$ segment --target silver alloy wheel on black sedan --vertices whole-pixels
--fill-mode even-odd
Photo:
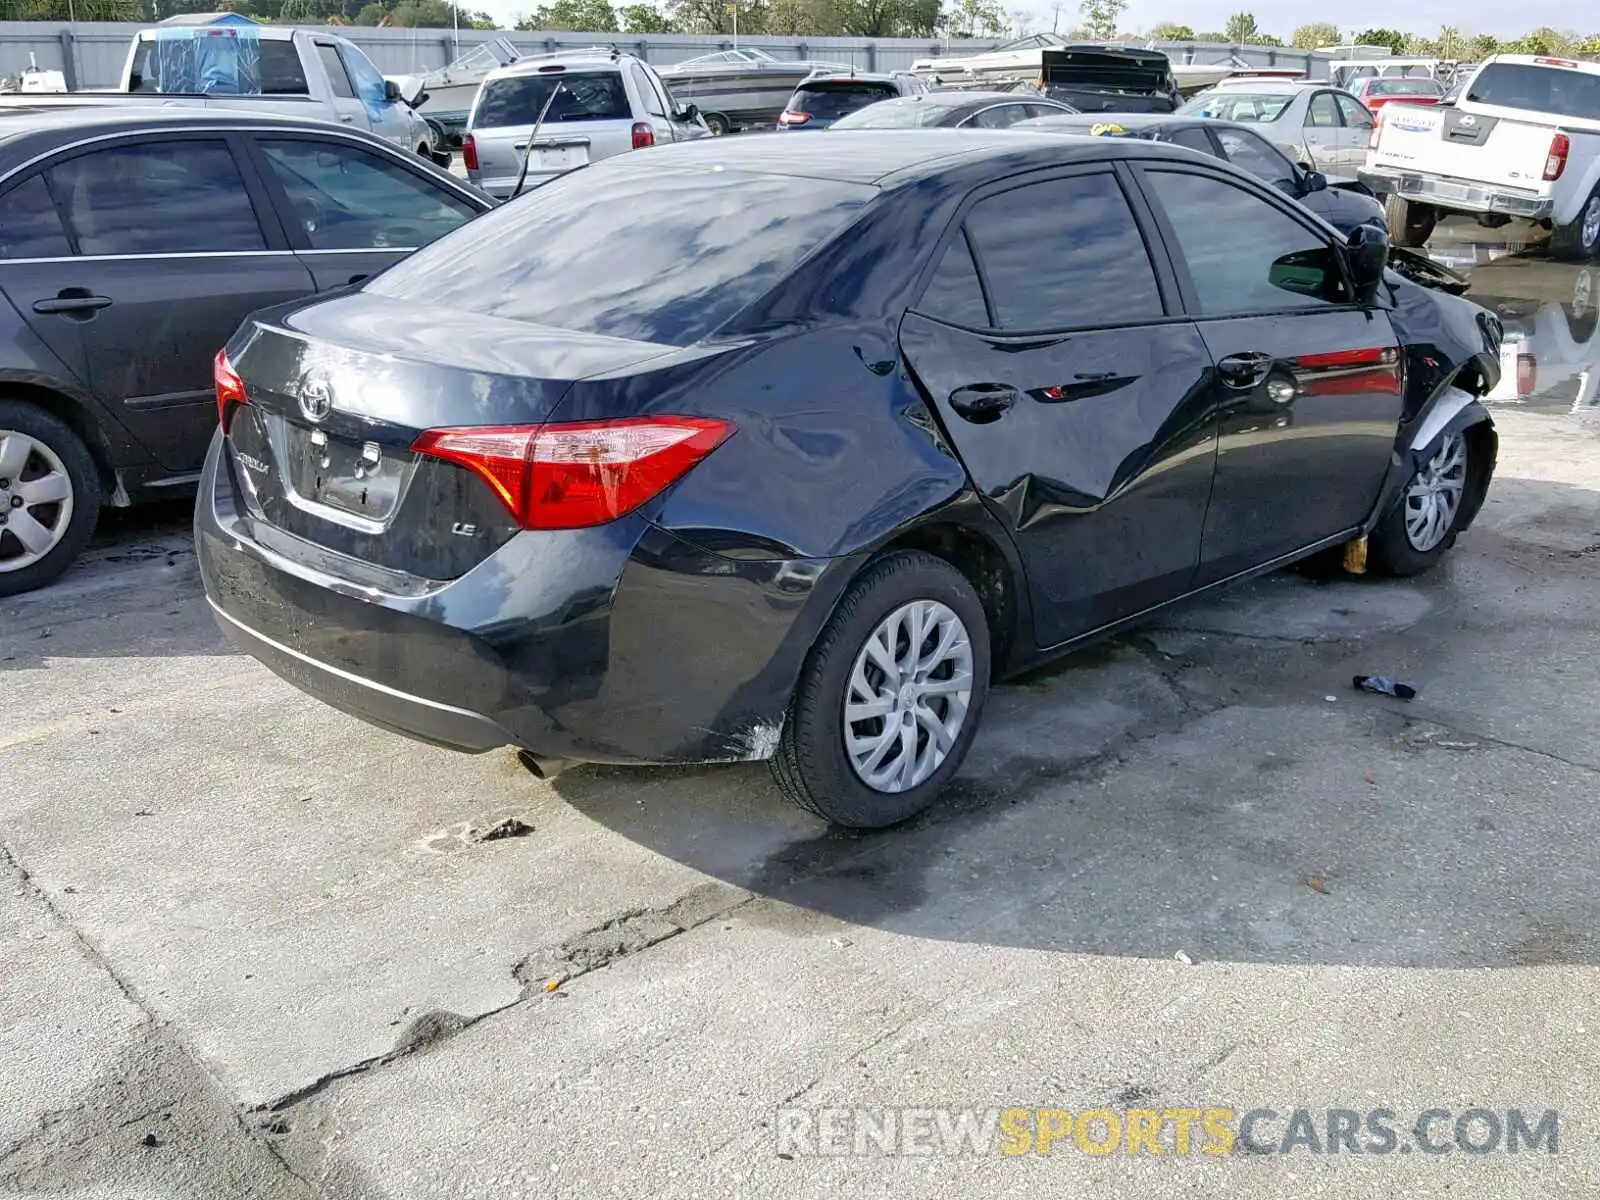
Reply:
[[[15,572],[34,566],[58,546],[71,528],[74,506],[74,491],[71,478],[61,457],[48,444],[20,430],[0,429],[0,572]]]
[[[1453,432],[1445,438],[1436,454],[1417,472],[1405,495],[1405,534],[1410,547],[1419,553],[1427,553],[1440,545],[1453,529],[1464,496],[1468,467],[1468,450],[1463,432]]]
[[[843,703],[843,736],[851,766],[858,778],[875,792],[898,793],[917,787],[936,772],[958,740],[966,721],[974,677],[971,638],[961,618],[948,606],[935,600],[915,600],[894,610],[876,626],[855,658]]]

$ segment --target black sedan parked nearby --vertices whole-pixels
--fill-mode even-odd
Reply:
[[[661,763],[772,758],[781,790],[809,809],[849,826],[887,826],[926,807],[958,768],[975,734],[990,683],[1197,592],[1356,540],[1374,570],[1410,575],[1434,564],[1477,513],[1492,474],[1497,440],[1479,397],[1498,380],[1499,323],[1477,305],[1385,275],[1385,233],[1363,225],[1347,243],[1276,190],[1223,163],[1148,141],[920,131],[696,142],[600,163],[547,184],[344,295],[256,314],[216,363],[224,429],[209,452],[196,519],[200,571],[220,623],[241,645],[302,689],[381,726],[472,752],[513,742],[546,774],[568,762]]]
[[[930,128],[961,128],[994,129],[1009,127],[1020,121],[1047,116],[1072,115],[1078,110],[1036,92],[962,91],[937,91],[894,99],[881,100],[840,118],[829,127],[834,131]]]
[[[122,505],[192,492],[216,421],[211,359],[249,312],[261,307],[350,285],[481,213],[493,202],[432,165],[369,134],[335,125],[247,114],[90,106],[7,111],[0,133],[0,495],[0,597],[40,587],[63,572],[85,545],[103,503]]]

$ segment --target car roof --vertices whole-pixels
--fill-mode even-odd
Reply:
[[[1194,115],[1099,113],[1073,113],[1057,112],[1049,115],[1035,118],[1020,123],[1032,128],[1116,126],[1128,130],[1200,123],[1201,118]]]
[[[617,69],[622,59],[635,56],[605,48],[597,48],[589,50],[574,50],[555,54],[526,57],[497,68],[485,77],[485,82],[504,78],[537,74],[552,67],[564,70],[574,67],[608,70]]]
[[[850,71],[831,71],[829,72],[819,72],[802,80],[800,86],[818,82],[837,82],[854,80],[890,83],[896,82],[908,76],[911,72],[872,72]]]
[[[982,104],[992,102],[1019,102],[1019,94],[1014,92],[956,90],[935,90],[924,93],[880,102],[886,104],[926,104],[943,107],[954,108],[970,104]],[[1028,92],[1024,97],[1039,98]]]
[[[629,167],[668,170],[691,166],[896,187],[990,160],[1005,170],[1042,169],[1076,161],[1157,155],[1186,156],[1188,152],[1161,144],[1084,136],[1022,137],[1008,130],[935,129],[832,129],[824,136],[801,138],[764,137],[700,139],[659,147],[637,157]]]
[[[1267,94],[1281,94],[1294,95],[1311,88],[1320,87],[1338,91],[1333,84],[1326,80],[1287,80],[1245,77],[1240,78],[1220,80],[1214,87],[1231,91],[1235,90],[1255,92]]]

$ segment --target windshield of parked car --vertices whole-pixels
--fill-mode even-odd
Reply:
[[[310,92],[297,47],[289,40],[260,38],[258,30],[218,29],[165,29],[138,41],[127,89],[132,93],[179,95],[305,95]]]
[[[1430,79],[1408,78],[1399,79],[1374,79],[1365,85],[1365,94],[1370,97],[1389,96],[1441,96],[1444,89],[1437,83]]]
[[[807,255],[844,228],[877,193],[874,187],[838,181],[695,167],[645,169],[633,155],[621,155],[555,179],[429,245],[372,281],[366,290],[422,309],[466,312],[596,334],[680,346],[699,341],[778,283]]]
[[[790,111],[806,113],[817,119],[834,121],[882,99],[896,97],[898,93],[892,84],[880,81],[843,80],[839,81],[818,81],[806,84],[798,89],[788,106]]]
[[[609,70],[594,72],[569,72],[508,76],[485,82],[472,126],[477,129],[535,124],[544,110],[544,123],[549,124],[630,118],[631,110],[619,71]],[[544,104],[557,92],[547,111]]]
[[[919,97],[903,97],[898,99],[882,100],[844,116],[834,124],[833,129],[878,129],[927,127],[937,125],[948,117],[953,110],[951,106],[931,102]]]
[[[1600,75],[1567,68],[1520,63],[1494,62],[1483,68],[1472,81],[1465,97],[1470,102],[1520,109],[1585,120],[1600,120]]]
[[[1262,123],[1275,121],[1281,116],[1294,98],[1293,94],[1250,93],[1218,90],[1201,94],[1183,105],[1176,111],[1183,115],[1196,115],[1237,122]]]

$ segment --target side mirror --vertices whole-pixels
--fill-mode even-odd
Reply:
[[[384,86],[384,100],[389,103],[400,102],[402,99],[401,89],[395,81],[389,79],[385,79]]]
[[[1302,175],[1302,187],[1305,194],[1326,190],[1328,186],[1328,179],[1324,173],[1313,170],[1305,170]]]
[[[1389,254],[1389,239],[1386,230],[1372,224],[1363,223],[1356,226],[1349,235],[1346,244],[1346,257],[1352,279],[1356,303],[1364,305],[1372,305],[1378,296]]]
[[[398,91],[398,99],[409,106],[415,108],[420,107],[427,99],[424,76],[416,75],[410,75],[394,81]]]
[[[700,117],[700,111],[695,103],[690,103],[682,108],[678,115],[678,119],[683,122],[694,122]]]

